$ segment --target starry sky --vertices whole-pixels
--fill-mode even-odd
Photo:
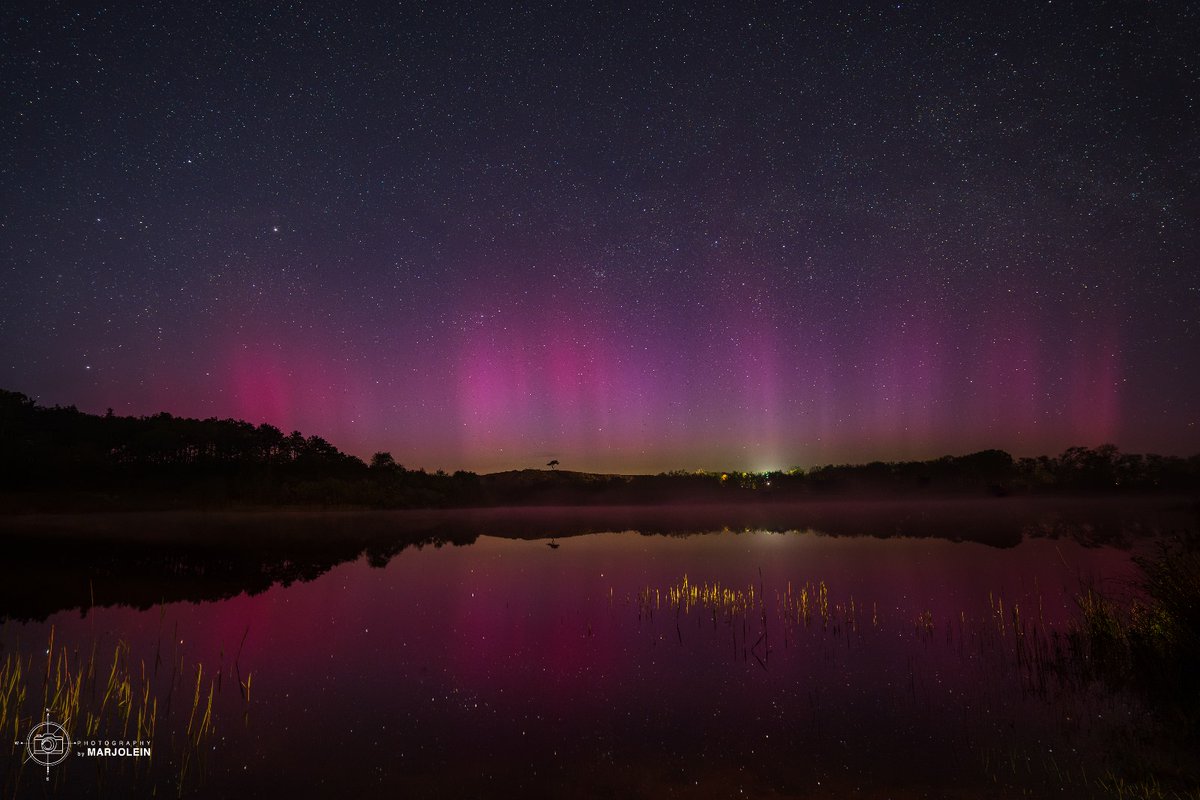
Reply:
[[[361,457],[387,449],[405,466],[488,471],[561,461],[563,468],[623,472],[708,468],[764,469],[833,462],[928,457],[998,447],[1023,456],[1112,441],[1129,452],[1200,452],[1200,6],[1183,2],[1010,2],[979,11],[968,3],[740,3],[700,10],[686,6],[144,2],[117,3],[8,2],[0,12],[0,387],[92,412],[236,417],[318,435]]]

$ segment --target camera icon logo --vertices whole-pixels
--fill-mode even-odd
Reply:
[[[50,756],[62,754],[65,750],[65,742],[63,737],[55,734],[39,734],[34,736],[32,744],[33,751],[42,755]]]
[[[72,743],[69,735],[63,726],[50,720],[48,712],[46,719],[32,728],[25,740],[27,758],[46,768],[59,764],[66,759],[70,751]]]

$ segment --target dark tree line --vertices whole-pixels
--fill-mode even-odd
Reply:
[[[765,472],[677,472],[638,476],[601,476],[559,471],[555,473],[531,471],[483,476],[485,487],[513,502],[529,504],[697,502],[750,501],[782,501],[841,496],[997,496],[1054,494],[1093,495],[1169,494],[1194,495],[1200,492],[1200,455],[1188,458],[1124,454],[1109,444],[1093,449],[1073,446],[1060,456],[1016,459],[1002,450],[987,450],[972,454],[919,461],[832,465]],[[537,479],[519,479],[533,474]]]
[[[1015,459],[1002,450],[988,450],[964,456],[944,456],[935,460],[818,467],[801,474],[810,485],[850,488],[924,488],[948,491],[971,491],[982,488],[994,494],[1081,493],[1116,494],[1138,492],[1161,492],[1190,493],[1200,489],[1200,456],[1180,457],[1121,453],[1114,445],[1106,444],[1095,448],[1071,447],[1058,457],[1048,456]]]
[[[636,476],[609,476],[558,470],[529,470],[481,476],[461,471],[451,474],[406,469],[387,452],[376,453],[369,463],[340,451],[322,438],[232,419],[189,419],[163,413],[146,417],[84,414],[74,407],[41,408],[23,394],[0,390],[0,496],[6,509],[60,507],[161,507],[255,505],[356,505],[376,507],[451,507],[455,506],[760,501],[854,494],[914,495],[929,494],[997,495],[1055,493],[1094,494],[1164,493],[1193,494],[1200,490],[1200,455],[1187,458],[1122,453],[1114,446],[1072,447],[1059,456],[1015,459],[1000,449],[923,461],[835,465],[770,472],[681,472]]]
[[[477,503],[477,476],[467,473],[446,474],[407,470],[386,453],[376,454],[369,466],[357,457],[343,453],[323,438],[232,419],[190,419],[163,413],[146,417],[86,414],[73,407],[41,408],[23,394],[0,390],[0,486],[36,499],[39,494],[85,493],[93,506],[110,497],[116,505],[247,504],[294,505],[352,505],[424,507]]]

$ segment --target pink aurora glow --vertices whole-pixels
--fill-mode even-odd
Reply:
[[[555,458],[567,469],[626,472],[684,469],[762,469],[876,459],[928,458],[995,447],[1020,455],[1055,454],[1072,445],[1113,441],[1128,451],[1175,452],[1191,448],[1152,407],[1157,398],[1127,392],[1138,365],[1124,353],[1121,325],[1113,320],[1052,319],[1005,295],[976,320],[965,321],[952,311],[902,299],[878,304],[866,322],[817,305],[794,306],[773,295],[766,282],[748,270],[694,289],[705,299],[696,311],[665,317],[616,313],[619,302],[601,293],[483,287],[461,294],[442,328],[422,327],[414,317],[382,321],[378,330],[313,324],[296,329],[234,312],[189,357],[98,374],[93,400],[76,401],[86,410],[233,417],[320,436],[361,457],[387,449],[405,466],[484,471],[541,466]]]

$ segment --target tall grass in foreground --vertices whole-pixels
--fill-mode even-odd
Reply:
[[[53,720],[65,726],[74,741],[113,740],[146,742],[151,750],[151,759],[133,764],[135,769],[146,765],[161,752],[178,765],[177,788],[182,793],[185,776],[193,771],[197,755],[215,733],[214,699],[220,690],[222,671],[206,676],[203,664],[197,664],[194,683],[185,684],[187,670],[181,656],[171,665],[172,675],[157,676],[159,663],[156,659],[148,671],[145,659],[134,659],[127,643],[118,640],[110,656],[100,654],[94,642],[89,652],[72,651],[55,643],[55,630],[52,626],[44,663],[40,655],[8,653],[0,664],[0,735],[14,743],[22,741],[30,728],[48,711]],[[172,700],[180,710],[179,720],[165,737],[157,736],[160,721],[170,716]],[[248,704],[252,674],[237,679],[243,703]],[[7,785],[6,792],[16,787]]]
[[[0,665],[0,730],[14,735],[14,741],[23,738],[25,731],[47,710],[53,719],[64,722],[75,739],[111,738],[124,740],[133,739],[149,741],[153,738],[158,717],[158,701],[153,692],[144,661],[134,662],[125,643],[117,642],[111,660],[101,660],[95,648],[86,656],[77,651],[73,657],[67,647],[55,648],[55,633],[52,627],[44,666],[32,655],[8,654]],[[26,705],[34,697],[39,701],[36,707]]]
[[[1093,783],[1104,796],[1124,800],[1200,800],[1200,774],[1193,756],[1200,744],[1200,540],[1193,533],[1161,546],[1156,555],[1134,557],[1140,573],[1125,594],[1100,591],[1094,582],[1082,581],[1076,600],[1079,613],[1062,638],[1053,633],[1051,640],[1022,633],[1015,605],[1012,610],[1012,631],[1018,635],[1017,657],[1032,681],[1042,692],[1050,675],[1063,687],[1099,688],[1103,694],[1133,696],[1147,713],[1135,726],[1110,732],[1112,739],[1108,771]]]
[[[1085,585],[1077,598],[1081,618],[1069,635],[1075,668],[1085,677],[1098,679],[1118,688],[1131,688],[1145,696],[1164,719],[1183,734],[1200,740],[1200,540],[1191,535],[1161,548],[1156,556],[1134,558],[1141,571],[1133,597],[1125,599],[1100,592],[1094,586]]]

